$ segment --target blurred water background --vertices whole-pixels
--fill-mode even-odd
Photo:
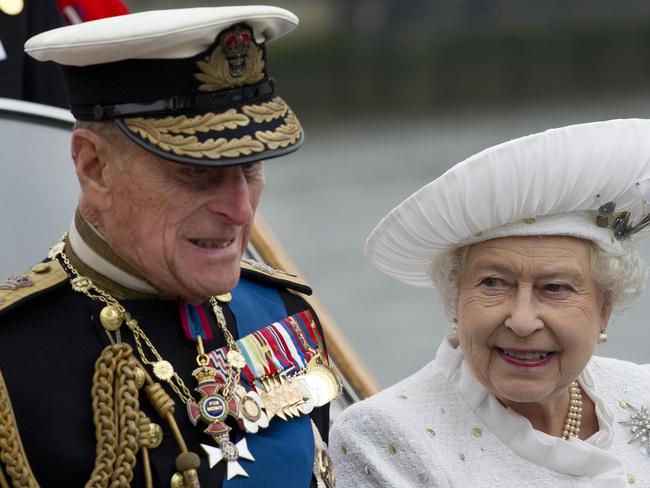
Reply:
[[[302,19],[299,30],[276,42],[269,51],[269,65],[281,95],[294,107],[306,130],[306,145],[292,156],[267,162],[267,188],[260,210],[383,387],[415,371],[431,359],[442,337],[450,331],[434,291],[409,287],[391,279],[372,268],[363,256],[363,241],[379,219],[403,199],[459,161],[488,146],[545,129],[575,123],[622,117],[650,117],[650,3],[639,0],[571,0],[559,1],[505,0],[490,2],[483,0],[289,0],[265,2],[291,9]],[[608,345],[599,346],[599,353],[642,362],[650,362],[648,334],[649,296],[648,291],[630,311],[613,320]],[[129,0],[133,11],[161,8],[227,4],[222,2]],[[36,227],[53,221],[45,212],[31,217]],[[650,244],[642,251],[650,258]],[[41,257],[24,255],[23,261]]]

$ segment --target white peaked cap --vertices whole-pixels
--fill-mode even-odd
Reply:
[[[214,41],[217,32],[239,22],[245,22],[252,28],[256,43],[269,42],[291,32],[298,24],[298,18],[288,10],[271,6],[237,6],[176,9],[143,12],[107,18],[51,30],[33,37],[26,42],[24,51],[39,61],[50,61],[69,66],[83,66],[120,61],[127,59],[173,59],[191,57],[207,49]]]
[[[642,225],[635,228],[650,211],[650,120],[627,119],[581,124],[555,129],[509,141],[487,149],[459,163],[409,197],[384,217],[371,233],[366,243],[366,253],[377,268],[389,275],[411,285],[432,288],[431,271],[435,260],[441,253],[474,243],[500,237],[557,235],[570,236],[591,240],[607,252],[620,255],[626,247],[639,242],[650,230],[650,226],[636,232]]]
[[[276,83],[269,73],[267,47],[270,42],[292,31],[298,24],[297,16],[276,6],[251,6],[191,8],[144,12],[113,17],[51,30],[29,39],[25,45],[26,53],[40,61],[53,61],[60,65],[68,102],[75,119],[83,121],[113,121],[129,139],[151,153],[174,162],[203,166],[224,166],[249,163],[279,157],[297,150],[303,144],[304,134],[297,116],[276,90]]]

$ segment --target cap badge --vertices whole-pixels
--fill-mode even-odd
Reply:
[[[239,25],[222,33],[219,42],[210,55],[196,63],[201,72],[194,75],[202,84],[197,88],[201,91],[216,91],[240,86],[253,84],[261,80],[264,76],[264,68],[263,51],[253,41],[252,32],[249,28]]]

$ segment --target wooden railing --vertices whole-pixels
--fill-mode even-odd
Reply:
[[[380,387],[373,376],[360,358],[335,320],[316,296],[305,297],[319,317],[324,331],[328,349],[328,353],[343,376],[361,400],[379,391]],[[251,238],[251,243],[264,262],[277,269],[303,277],[297,265],[290,257],[282,245],[260,215],[257,214]]]

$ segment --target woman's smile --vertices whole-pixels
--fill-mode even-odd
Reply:
[[[507,363],[515,366],[527,368],[538,368],[546,365],[554,359],[556,353],[552,351],[530,350],[504,349],[499,348],[495,348],[500,357]]]

